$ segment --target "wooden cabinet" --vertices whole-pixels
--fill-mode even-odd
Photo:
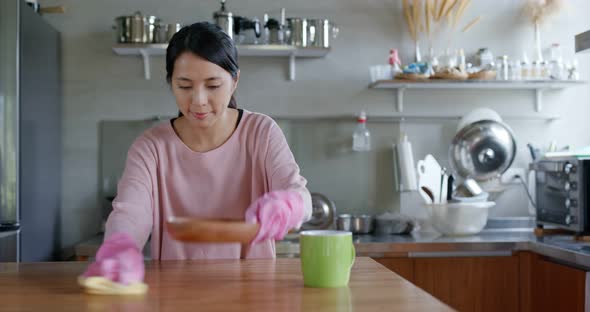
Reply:
[[[375,260],[399,275],[423,289],[458,311],[500,311],[504,312],[515,311],[529,312],[550,311],[585,311],[586,274],[584,270],[560,263],[528,251],[522,251],[511,256],[497,257],[452,257],[430,258],[376,258]]]
[[[504,256],[502,257],[467,257],[445,258],[420,258],[414,259],[414,280],[415,284],[452,307],[460,311],[501,311],[506,312],[519,310],[519,267],[518,256]]]
[[[566,265],[557,263],[543,256],[528,252],[521,252],[520,257],[521,279],[521,311],[533,311],[537,312],[548,311],[562,311],[581,312],[585,310],[586,274],[584,270],[579,269]]]
[[[395,258],[374,258],[374,260],[378,262],[392,271],[403,277],[405,279],[413,283],[414,283],[414,264],[412,259],[408,258],[397,257]]]

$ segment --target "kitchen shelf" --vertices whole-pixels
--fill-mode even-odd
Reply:
[[[395,115],[369,115],[367,119],[369,123],[387,123],[409,121],[422,121],[426,122],[437,121],[460,121],[463,115],[436,115],[399,114]],[[289,121],[309,122],[326,121],[345,121],[356,122],[357,117],[353,114],[348,115],[344,114],[339,115],[309,116],[272,116],[272,118],[278,121],[282,120]],[[525,116],[521,115],[503,115],[502,120],[526,121],[537,122],[535,121],[548,122],[556,121],[562,118],[558,116],[542,115]]]
[[[453,81],[443,80],[420,82],[393,80],[381,80],[373,83],[369,84],[369,88],[374,89],[395,89],[397,97],[397,112],[403,112],[404,92],[408,89],[466,89],[489,90],[530,90],[534,91],[535,99],[535,111],[539,113],[542,109],[542,98],[543,92],[550,90],[557,90],[586,84],[586,81],[570,81],[566,80],[562,81],[543,80],[519,81]]]
[[[323,57],[330,52],[330,48],[300,48],[289,45],[236,45],[238,51],[238,55],[242,57],[289,57],[289,80],[295,80],[295,66],[297,58],[318,58]],[[138,55],[142,57],[144,65],[144,69],[145,79],[149,80],[151,78],[150,71],[150,56],[160,56],[165,55],[168,44],[117,44],[111,48],[117,55]]]

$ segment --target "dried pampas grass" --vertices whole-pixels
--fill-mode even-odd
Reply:
[[[534,25],[543,24],[550,17],[557,14],[564,8],[566,1],[564,0],[527,0],[523,8],[523,12],[530,20]]]

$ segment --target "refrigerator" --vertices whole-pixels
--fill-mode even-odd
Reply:
[[[0,262],[25,262],[58,260],[60,254],[61,228],[60,222],[61,188],[61,77],[60,34],[39,15],[23,0],[0,0]]]

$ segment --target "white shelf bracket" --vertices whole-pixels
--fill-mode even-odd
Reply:
[[[397,112],[403,112],[403,105],[404,93],[406,89],[407,88],[398,88],[397,91],[397,95],[396,108]]]
[[[545,90],[539,89],[535,89],[535,111],[540,113],[543,107],[542,105],[543,91]]]
[[[289,79],[290,81],[294,81],[295,79],[295,55],[293,52],[289,57]]]
[[[149,54],[147,50],[145,49],[140,49],[139,51],[142,57],[144,66],[144,75],[146,80],[150,80],[151,79],[150,70],[150,65]]]

